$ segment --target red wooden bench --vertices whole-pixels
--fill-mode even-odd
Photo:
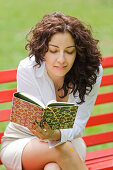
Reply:
[[[95,151],[87,152],[86,159],[85,163],[90,170],[113,170],[113,146],[112,144],[112,148],[108,148]],[[83,136],[83,138],[86,143],[88,147],[100,144],[112,142],[113,144],[113,130],[111,131],[107,131],[107,129],[105,129],[106,132],[97,133],[85,136]],[[113,111],[109,113],[105,113],[91,116],[86,126],[86,128],[88,127],[111,123],[111,126],[113,126]],[[11,70],[0,71],[0,83],[5,83],[12,82],[16,81],[16,76],[17,70],[15,69]],[[113,92],[105,92],[107,93],[102,93],[98,94],[98,96],[95,105],[104,104],[108,103],[113,102]],[[16,93],[16,87],[15,89],[11,89],[5,90],[0,91],[0,103],[3,103],[12,101],[12,96],[15,91]],[[113,73],[111,74],[103,75],[101,86],[106,86],[113,85]],[[10,114],[11,110],[10,108],[8,109],[0,110],[0,122],[8,121],[10,118]],[[113,67],[113,56],[109,56],[111,57],[103,57],[103,60],[102,65],[104,69],[107,68]],[[1,142],[1,137],[2,137],[4,132],[0,132],[0,144]],[[1,160],[0,163],[1,164],[2,164]]]

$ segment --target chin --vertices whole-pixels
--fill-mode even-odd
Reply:
[[[63,74],[54,74],[54,76],[59,77],[63,77],[67,74],[65,73],[61,73]]]

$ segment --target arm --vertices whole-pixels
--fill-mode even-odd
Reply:
[[[25,92],[30,94],[36,97],[40,100],[42,99],[41,96],[41,92],[40,88],[39,83],[36,82],[36,77],[33,69],[33,65],[29,63],[26,63],[30,61],[27,59],[25,59],[21,61],[18,67],[17,74],[17,91],[20,92]],[[44,134],[45,132],[39,127],[39,129],[38,128],[38,127],[36,127],[38,132],[38,130],[40,131],[41,137],[42,138],[46,139],[49,138],[51,140],[56,140],[61,138],[61,135],[60,130],[58,130],[54,131],[49,129],[48,126],[46,128],[50,131],[48,131],[49,133]],[[40,138],[40,136],[36,134],[36,132],[34,132],[30,129],[29,129],[33,134]]]
[[[19,65],[17,71],[17,91],[20,92],[25,92],[32,95],[36,97],[40,100],[40,91],[37,89],[39,89],[38,86],[36,86],[34,78],[33,69],[34,68],[26,63],[29,61],[26,57],[26,59],[22,60]]]
[[[94,85],[92,90],[88,96],[85,96],[85,102],[79,106],[77,114],[75,120],[74,125],[72,129],[60,129],[61,133],[61,140],[57,141],[57,143],[53,142],[55,141],[50,141],[50,143],[52,146],[53,147],[58,145],[68,140],[70,141],[74,139],[73,138],[81,136],[85,128],[87,122],[89,118],[95,102],[97,97],[98,92],[99,90],[102,77],[103,71],[102,66],[100,66],[99,69],[99,74],[97,75],[97,79],[95,84]]]

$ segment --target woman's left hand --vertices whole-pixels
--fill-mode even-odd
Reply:
[[[35,124],[35,128],[33,129],[29,129],[34,135],[43,140],[47,139],[50,140],[60,140],[61,138],[61,134],[60,130],[52,130],[48,124],[46,123],[48,122],[43,122],[44,128],[41,128],[36,122]]]

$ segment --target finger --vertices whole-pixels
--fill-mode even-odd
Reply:
[[[36,125],[36,129],[35,129],[42,140],[43,139],[47,139],[47,130],[46,129],[42,129],[39,125]]]
[[[45,139],[47,139],[46,135],[42,132],[44,132],[43,129],[41,133],[37,128],[35,129],[33,129],[29,128],[30,131],[37,137],[42,140]]]
[[[47,132],[47,129],[45,128],[41,128],[38,121],[35,120],[35,123],[38,130],[39,131],[43,133],[44,132]],[[45,134],[46,133],[44,133],[44,134]]]
[[[41,128],[37,123],[36,127],[36,131],[39,133],[41,133],[39,134],[45,138],[48,137],[46,135],[47,129],[45,128]]]
[[[50,127],[46,122],[46,125],[44,121],[44,125],[45,125],[43,129],[36,123],[36,127],[35,131],[32,132],[38,137],[40,137],[40,139],[48,139],[48,135],[49,137],[52,132],[51,128]]]
[[[37,134],[41,135],[43,133],[43,129],[41,128],[40,127],[40,126],[36,124],[36,126],[35,130]]]
[[[40,138],[40,136],[38,132],[36,130],[30,129],[30,130],[33,134],[39,138]]]
[[[48,123],[47,122],[43,122],[43,124],[46,130],[48,131],[52,131],[52,130]]]

